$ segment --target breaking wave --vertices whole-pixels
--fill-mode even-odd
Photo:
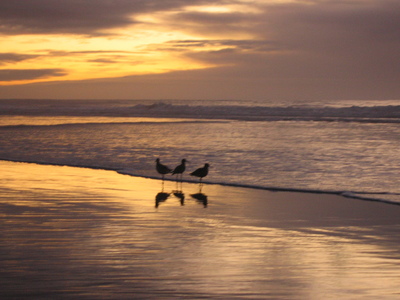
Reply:
[[[0,114],[5,115],[54,116],[86,116],[109,117],[121,117],[128,118],[133,117],[152,118],[219,119],[254,121],[311,121],[344,122],[389,123],[400,123],[400,105],[370,106],[347,106],[337,107],[333,106],[293,105],[286,106],[240,105],[226,105],[220,103],[213,105],[208,101],[201,105],[190,104],[170,103],[165,101],[155,102],[145,102],[136,104],[128,101],[118,104],[110,105],[110,101],[103,105],[100,101],[92,103],[87,101],[82,103],[74,103],[70,101],[66,103],[61,102],[56,105],[49,105],[47,101],[43,103],[39,102],[34,105],[30,105],[24,102],[19,105],[12,105],[6,102],[0,102]]]
[[[161,102],[149,105],[141,104],[132,107],[128,110],[132,116],[149,116],[183,118],[196,118],[227,119],[256,121],[282,121],[286,120],[295,121],[297,120],[304,121],[370,122],[378,123],[400,123],[400,106],[383,106],[363,107],[359,106],[345,107],[320,107],[298,106],[274,107],[252,106],[204,106],[174,105]]]

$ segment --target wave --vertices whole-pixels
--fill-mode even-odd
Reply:
[[[396,205],[400,205],[400,202],[395,200],[385,198],[385,196],[390,198],[391,197],[398,197],[400,194],[398,193],[372,193],[356,192],[352,192],[346,191],[340,194],[343,196],[349,198],[357,199],[367,201],[371,201],[384,203]]]
[[[162,101],[148,104],[141,103],[133,105],[113,105],[109,102],[106,104],[86,105],[82,104],[78,106],[70,104],[58,105],[17,105],[13,106],[0,103],[0,114],[5,115],[42,116],[86,116],[130,118],[130,117],[196,119],[220,119],[254,121],[314,121],[337,122],[356,122],[379,123],[400,123],[400,105],[374,106],[351,106],[347,107],[319,106],[302,105],[280,106],[257,106],[235,105],[208,105],[175,104]]]
[[[399,200],[383,198],[382,196],[385,196],[398,198],[400,193],[379,192],[345,191],[322,190],[314,189],[284,188],[281,187],[265,186],[246,184],[223,182],[202,180],[203,184],[213,185],[217,185],[250,189],[264,190],[274,192],[293,192],[302,193],[325,194],[335,195],[366,201],[371,201],[394,205],[400,205],[400,201]],[[24,163],[33,163],[43,165],[65,166],[92,169],[114,171],[122,175],[160,180],[159,176],[151,176],[135,173],[120,169],[115,169],[98,166],[88,166],[59,163],[50,163],[37,161],[21,160],[16,160],[0,158],[0,160]],[[183,180],[183,182],[190,183],[197,183],[197,180]],[[174,179],[167,179],[166,177],[165,181],[174,181]]]
[[[363,107],[359,106],[343,107],[327,107],[299,106],[270,107],[258,106],[225,106],[221,105],[217,106],[204,106],[174,105],[161,102],[148,105],[141,104],[131,107],[131,113],[141,115],[149,115],[183,117],[229,119],[255,121],[272,121],[291,120],[314,121],[334,121],[357,122],[383,122],[400,123],[400,106],[383,106]]]
[[[207,123],[213,122],[217,123],[228,122],[223,120],[196,120],[184,119],[186,120],[178,119],[172,119],[160,121],[142,121],[138,120],[126,121],[119,121],[117,117],[112,120],[108,121],[86,121],[70,121],[66,120],[55,122],[51,119],[48,123],[42,121],[38,124],[33,121],[27,120],[19,123],[15,125],[11,124],[5,120],[1,120],[6,123],[2,125],[0,120],[0,128],[7,129],[13,129],[33,127],[37,128],[38,127],[73,127],[85,125],[86,126],[90,126],[107,125],[111,124],[120,125],[141,124],[154,125],[182,123],[188,124]]]

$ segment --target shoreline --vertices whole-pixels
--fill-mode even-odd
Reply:
[[[157,201],[156,196],[160,193],[168,193],[171,199],[174,193],[188,193],[192,195],[206,191],[212,191],[211,197],[215,197],[223,201],[225,191],[229,191],[227,197],[235,197],[238,192],[242,195],[256,195],[257,199],[264,197],[274,202],[280,204],[275,208],[281,210],[289,210],[292,206],[297,208],[301,206],[301,210],[293,213],[304,213],[308,208],[312,210],[317,208],[315,215],[331,210],[332,213],[357,214],[357,208],[364,212],[372,207],[379,208],[373,212],[382,214],[387,213],[390,215],[394,214],[396,218],[387,220],[397,222],[397,203],[386,203],[383,201],[367,200],[356,197],[346,196],[339,192],[331,192],[267,188],[259,187],[243,186],[234,184],[212,183],[205,181],[200,185],[197,181],[184,181],[180,183],[176,182],[172,179],[167,179],[163,181],[156,176],[152,177],[137,176],[109,169],[40,163],[0,160],[0,165],[8,164],[11,169],[18,165],[18,169],[24,172],[27,167],[33,170],[42,167],[49,170],[57,176],[57,172],[63,170],[78,174],[87,172],[95,177],[98,174],[106,174],[117,180],[122,178],[133,183],[139,182],[139,186],[133,190],[143,195],[147,193],[147,198]],[[142,185],[146,187],[151,186],[150,191],[141,190]],[[293,198],[299,199],[297,201],[287,200]],[[307,217],[313,218],[310,214],[306,213]],[[314,207],[316,201],[320,203]],[[130,192],[129,187],[125,191]],[[67,187],[60,187],[62,190]]]
[[[346,191],[336,191],[322,190],[304,189],[269,187],[259,186],[247,184],[230,183],[222,182],[210,182],[206,180],[203,180],[203,184],[212,185],[217,185],[229,187],[233,187],[268,191],[275,192],[283,192],[306,193],[316,194],[337,195],[346,198],[364,201],[368,201],[400,206],[399,202],[386,199],[362,196],[359,195],[392,195],[391,193],[383,192],[378,193],[374,192]],[[117,173],[117,174],[146,179],[161,180],[160,176],[147,176],[138,174],[130,173],[126,171],[110,168],[91,166],[84,166],[53,163],[25,161],[1,158],[0,161],[9,162],[33,164],[49,166],[61,166],[86,169],[112,171]],[[194,184],[199,181],[186,179],[185,179],[181,182],[185,183]],[[175,179],[171,178],[172,179],[165,178],[164,182],[175,182]]]

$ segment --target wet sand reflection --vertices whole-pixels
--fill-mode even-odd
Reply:
[[[208,185],[199,193],[197,184],[185,184],[183,190],[174,190],[175,182],[166,182],[166,192],[160,192],[160,181],[126,176],[109,171],[0,162],[1,173],[0,188],[0,261],[2,262],[0,288],[0,299],[245,299],[327,299],[383,299],[394,299],[399,295],[398,278],[400,266],[400,211],[398,207],[343,198],[339,196],[273,192]],[[158,208],[154,209],[154,201],[158,200]]]

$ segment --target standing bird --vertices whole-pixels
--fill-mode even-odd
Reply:
[[[177,182],[179,179],[179,175],[182,182],[183,171],[184,172],[186,168],[185,163],[186,163],[186,159],[182,159],[181,162],[181,164],[176,167],[172,172],[172,176],[173,175],[177,174]]]
[[[168,167],[160,163],[160,159],[158,157],[156,160],[156,169],[158,173],[162,175],[162,180],[164,180],[164,175],[170,173],[171,173],[172,170]]]
[[[204,166],[204,167],[196,169],[196,170],[189,174],[192,176],[198,177],[200,178],[199,181],[201,184],[203,176],[204,177],[207,176],[208,172],[209,165],[207,162]]]

